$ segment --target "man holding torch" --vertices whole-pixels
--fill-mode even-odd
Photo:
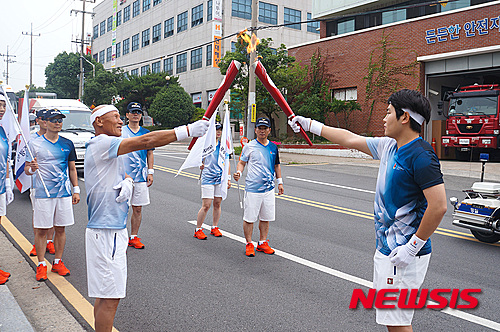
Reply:
[[[257,138],[245,145],[242,151],[240,160],[237,166],[237,171],[233,175],[235,181],[239,180],[245,167],[248,162],[248,169],[245,181],[245,190],[243,228],[246,241],[246,254],[249,258],[255,256],[254,246],[252,242],[253,224],[259,220],[260,237],[256,251],[261,251],[267,254],[274,254],[274,250],[269,245],[269,240],[267,239],[269,228],[269,222],[275,220],[275,198],[274,185],[275,178],[278,185],[278,195],[282,195],[284,191],[277,145],[267,139],[271,131],[270,120],[262,117],[256,120],[255,131]]]

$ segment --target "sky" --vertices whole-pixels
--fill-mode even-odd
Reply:
[[[16,56],[8,58],[15,62],[9,64],[9,84],[15,91],[24,90],[30,79],[30,36],[21,33],[31,33],[31,22],[33,26],[33,34],[40,37],[33,37],[33,84],[38,87],[45,87],[45,68],[60,52],[79,52],[80,44],[72,43],[73,40],[80,39],[82,24],[82,14],[71,13],[71,9],[82,10],[83,4],[82,0],[2,0],[2,16],[0,20],[0,30],[2,34],[0,41],[0,54],[6,55],[8,46],[8,53]],[[7,66],[6,57],[0,57],[0,80],[7,84],[6,76]],[[92,32],[92,19],[90,14],[86,14],[85,21],[85,34]],[[96,0],[95,3],[86,2],[86,11],[90,11],[103,0]]]

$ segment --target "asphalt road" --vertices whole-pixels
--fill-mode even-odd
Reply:
[[[127,297],[121,301],[114,325],[120,331],[371,331],[386,329],[375,323],[375,310],[348,309],[354,287],[366,290],[372,278],[375,238],[372,218],[374,191],[377,173],[377,167],[331,164],[294,164],[282,166],[285,194],[277,200],[277,219],[270,225],[269,242],[278,252],[271,256],[259,253],[252,259],[244,255],[242,215],[234,185],[222,207],[223,211],[220,224],[225,236],[221,238],[208,237],[207,242],[193,238],[194,222],[201,203],[197,169],[189,169],[186,175],[173,176],[186,155],[184,147],[173,145],[155,151],[155,177],[150,192],[152,204],[144,209],[140,236],[146,246],[145,250],[128,249],[128,278]],[[433,255],[423,288],[438,289],[482,288],[482,293],[478,295],[479,305],[476,309],[451,314],[425,308],[416,312],[413,323],[415,331],[489,331],[490,321],[500,323],[497,307],[500,290],[498,286],[498,262],[500,258],[498,246],[479,243],[468,232],[451,225],[451,206],[433,238]],[[87,212],[86,203],[84,198],[74,209],[75,225],[67,228],[67,244],[63,259],[72,273],[67,278],[83,296],[87,298],[84,240]],[[27,239],[33,241],[29,196],[16,194],[16,200],[9,207],[9,218]],[[462,198],[461,189],[470,187],[473,178],[445,176],[447,195]],[[258,233],[255,227],[253,240],[258,240]],[[211,226],[211,212],[205,223]],[[85,197],[83,181],[81,196]]]

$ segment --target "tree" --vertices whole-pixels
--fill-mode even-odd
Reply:
[[[69,99],[76,99],[78,97],[80,66],[80,53],[68,53],[64,51],[64,52],[58,54],[50,64],[45,68],[46,84],[46,90],[57,93],[58,98]],[[84,72],[92,71],[91,65],[84,61]],[[91,60],[90,56],[85,56],[90,62]]]
[[[86,105],[92,105],[109,104],[113,103],[113,97],[118,96],[118,87],[124,79],[124,75],[122,71],[113,69],[112,71],[105,70],[103,65],[93,59],[91,60],[95,67],[95,78],[92,71],[85,73],[85,79],[82,100]]]
[[[157,94],[153,101],[149,110],[149,114],[157,121],[161,123],[163,127],[171,128],[188,123],[192,117],[195,111],[195,106],[193,105],[191,96],[180,86],[176,84],[165,87],[159,92]]]

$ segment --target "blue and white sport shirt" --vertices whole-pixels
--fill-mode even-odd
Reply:
[[[277,145],[270,141],[269,140],[266,146],[262,145],[256,138],[243,147],[240,160],[248,163],[247,175],[245,179],[245,188],[246,192],[261,193],[267,192],[274,189],[275,171],[275,166],[280,164]]]
[[[147,150],[140,150],[138,151],[131,152],[123,156],[124,160],[125,168],[126,173],[136,182],[146,182],[148,173],[147,158]],[[135,134],[128,125],[122,128],[122,138],[137,137],[149,133],[150,131],[142,127]]]

